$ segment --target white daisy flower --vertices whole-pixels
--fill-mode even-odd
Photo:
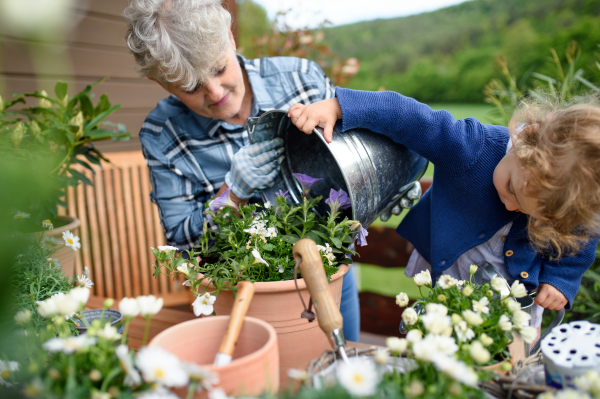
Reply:
[[[402,314],[402,319],[406,325],[413,325],[417,322],[419,317],[416,312],[413,308],[409,307],[404,310]]]
[[[521,306],[519,302],[512,298],[509,298],[507,302],[507,306],[509,311],[512,313],[521,310]]]
[[[27,309],[22,309],[24,310],[19,311],[14,317],[15,322],[20,325],[26,325],[31,319],[32,315],[31,311]]]
[[[474,311],[478,313],[489,314],[489,307],[487,306],[489,303],[488,297],[484,296],[478,301],[472,300],[473,310]]]
[[[119,334],[117,328],[107,323],[102,330],[97,331],[97,336],[108,340],[117,340],[121,339],[121,334]]]
[[[66,354],[71,354],[80,349],[88,347],[96,344],[97,338],[86,335],[80,335],[78,336],[70,337],[65,339],[61,338],[53,338],[47,341],[43,344],[43,348],[50,352],[62,352]]]
[[[508,317],[509,316],[507,316],[503,314],[500,318],[498,324],[501,330],[507,332],[512,330],[513,326]]]
[[[414,330],[409,330],[406,336],[407,341],[414,343],[419,341],[422,340],[423,336],[422,332],[421,331],[417,329],[412,329]]]
[[[137,299],[138,305],[140,310],[140,314],[145,317],[152,316],[158,313],[162,309],[163,305],[163,298],[157,298],[152,295],[147,296],[138,296]]]
[[[266,237],[272,238],[277,237],[277,229],[274,227],[269,227],[266,232]]]
[[[462,314],[467,323],[472,326],[479,326],[483,323],[483,319],[481,315],[469,309],[463,311]]]
[[[18,371],[19,371],[19,363],[15,361],[6,361],[0,360],[0,384],[9,387],[13,385],[6,380],[12,378],[12,373]]]
[[[201,315],[210,315],[213,313],[214,309],[213,305],[217,297],[212,295],[206,291],[206,293],[197,297],[193,304],[193,309],[194,313],[197,317]]]
[[[138,301],[134,298],[130,298],[124,297],[126,298],[121,299],[119,303],[119,309],[121,313],[122,313],[124,317],[131,317],[131,318],[135,317],[140,314],[140,309]]]
[[[168,387],[182,387],[187,385],[189,381],[189,377],[178,358],[161,347],[142,347],[139,351],[136,357],[135,362],[137,368],[141,371],[144,381],[151,384],[156,383]]]
[[[434,364],[436,368],[457,381],[471,387],[476,388],[478,381],[478,376],[472,369],[463,362],[448,356],[437,356],[434,361]]]
[[[213,389],[220,382],[218,373],[212,372],[194,363],[181,362],[184,369],[188,374],[191,381],[194,381],[198,383],[197,388],[198,393],[203,390],[203,389],[209,391]]]
[[[409,302],[409,298],[407,294],[403,292],[400,292],[396,297],[396,303],[400,308],[405,307],[407,306]]]
[[[23,219],[30,218],[30,214],[24,212],[18,211],[14,214],[13,219]]]
[[[65,245],[71,248],[75,251],[82,247],[81,246],[80,240],[78,236],[74,236],[68,229],[67,231],[63,232],[62,237],[65,242]]]
[[[432,281],[431,276],[429,270],[424,270],[413,277],[415,284],[419,287],[424,286],[428,286],[432,284]]]
[[[512,297],[519,298],[523,297],[527,295],[527,291],[524,285],[520,281],[516,280],[515,280],[512,285],[510,290],[510,294]]]
[[[94,284],[90,278],[85,274],[80,275],[82,276],[77,276],[77,284],[79,287],[83,287],[89,289],[91,289]]]
[[[457,336],[457,337],[460,342],[466,342],[474,338],[475,334],[473,330],[469,328],[467,322],[463,320],[459,322],[454,326],[454,330]]]
[[[531,315],[521,310],[518,310],[512,314],[512,316],[511,320],[513,324],[516,328],[521,328],[529,326],[531,318]]]
[[[337,369],[337,375],[339,383],[353,396],[372,396],[375,392],[378,384],[380,380],[380,376],[377,372],[374,363],[364,358],[350,358],[350,363],[342,362]]]
[[[116,356],[119,360],[121,367],[126,375],[124,381],[125,385],[132,386],[139,385],[142,381],[141,377],[139,373],[135,368],[133,362],[129,352],[129,348],[125,345],[119,345],[115,351]]]
[[[421,316],[421,320],[426,330],[431,333],[437,335],[441,335],[446,331],[447,327],[451,326],[451,316],[444,316],[437,313],[427,313]]]
[[[458,281],[458,280],[449,275],[445,275],[447,274],[441,276],[438,280],[438,285],[443,289],[448,289],[452,287],[457,285]]]
[[[448,313],[448,308],[444,305],[442,304],[430,303],[426,305],[425,309],[427,314],[434,314],[442,316],[446,316]]]
[[[404,338],[392,337],[388,337],[386,340],[386,345],[390,350],[392,352],[398,355],[402,354],[407,350],[409,342],[408,340]]]

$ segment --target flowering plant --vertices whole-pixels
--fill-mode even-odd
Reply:
[[[442,275],[434,288],[428,269],[414,276],[414,280],[420,290],[423,285],[432,289],[427,296],[415,302],[413,306],[403,310],[402,319],[410,334],[419,333],[423,335],[448,338],[452,337],[456,342],[456,357],[469,365],[486,365],[510,357],[507,348],[513,338],[512,332],[517,330],[525,342],[531,343],[537,335],[537,330],[529,325],[531,315],[521,310],[521,306],[516,299],[528,295],[523,283],[515,281],[509,290],[506,280],[501,277],[494,278],[490,283],[476,284],[471,282],[473,274],[477,271],[477,265],[471,265],[470,271],[471,275],[470,281],[460,281],[448,275]],[[404,292],[397,295],[397,302],[400,307],[408,306],[408,297]]]
[[[102,160],[107,161],[93,143],[97,141],[109,139],[116,140],[128,140],[131,136],[124,125],[107,122],[105,118],[121,106],[111,105],[106,94],[102,95],[95,106],[92,104],[90,90],[104,78],[71,97],[67,94],[68,84],[60,81],[55,86],[55,97],[48,95],[45,91],[22,94],[15,94],[15,98],[5,103],[0,96],[0,156],[29,169],[34,167],[39,175],[45,176],[44,184],[50,195],[42,195],[38,198],[33,199],[20,210],[31,216],[29,230],[36,231],[43,219],[56,219],[58,206],[65,206],[61,198],[67,185],[75,187],[81,182],[91,185],[91,181],[72,166],[78,164],[92,171],[90,164],[100,165]],[[26,99],[39,99],[39,104],[18,109],[13,107],[19,103],[28,105]],[[20,227],[26,227],[24,222]]]
[[[366,231],[359,222],[341,216],[341,211],[350,208],[350,199],[345,191],[331,189],[329,197],[325,201],[331,210],[321,218],[312,209],[321,201],[322,197],[311,198],[310,188],[322,179],[296,173],[295,177],[303,187],[303,198],[300,204],[289,203],[289,193],[280,191],[273,204],[268,202],[263,205],[249,204],[239,207],[230,199],[230,188],[211,202],[205,214],[204,232],[197,250],[188,251],[188,259],[175,255],[175,247],[160,247],[152,250],[156,259],[155,276],[159,273],[170,275],[180,273],[186,277],[185,285],[191,286],[199,301],[210,302],[210,296],[204,295],[203,279],[209,279],[217,292],[234,287],[240,281],[277,281],[293,279],[295,262],[292,253],[293,244],[301,238],[309,238],[316,242],[328,277],[337,272],[339,264],[352,262],[346,255],[357,254],[349,247],[356,238],[359,245],[366,245]],[[208,220],[212,220],[217,229],[211,231],[208,227]]]

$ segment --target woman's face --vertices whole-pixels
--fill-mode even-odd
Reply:
[[[507,210],[512,211],[519,211],[531,215],[534,213],[537,206],[537,200],[525,195],[525,190],[527,181],[528,173],[519,160],[510,150],[495,168],[493,176],[493,181],[501,201],[503,202]]]
[[[240,111],[246,90],[244,84],[244,77],[242,71],[235,54],[235,44],[230,31],[230,39],[233,46],[229,46],[217,63],[213,67],[213,76],[203,85],[198,85],[194,90],[187,92],[170,84],[167,90],[177,97],[190,109],[200,115],[211,118],[214,118],[226,121],[236,116]]]

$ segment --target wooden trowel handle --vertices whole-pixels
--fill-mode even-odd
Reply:
[[[247,311],[255,291],[255,287],[253,283],[248,281],[243,281],[238,284],[238,288],[230,318],[228,326],[220,345],[219,352],[228,355],[232,355]]]
[[[307,239],[301,239],[294,244],[293,250],[293,254],[296,261],[301,260],[299,267],[302,277],[305,281],[313,301],[316,311],[320,327],[328,336],[334,329],[343,329],[343,319],[339,309],[329,288],[329,285],[322,262],[320,253],[314,241]]]

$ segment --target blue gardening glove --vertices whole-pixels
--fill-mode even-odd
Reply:
[[[230,171],[225,175],[225,182],[232,190],[235,195],[242,199],[248,199],[257,191],[262,190],[268,187],[272,184],[279,172],[278,165],[283,160],[284,144],[283,139],[278,138],[254,144],[242,147],[233,157]]]

